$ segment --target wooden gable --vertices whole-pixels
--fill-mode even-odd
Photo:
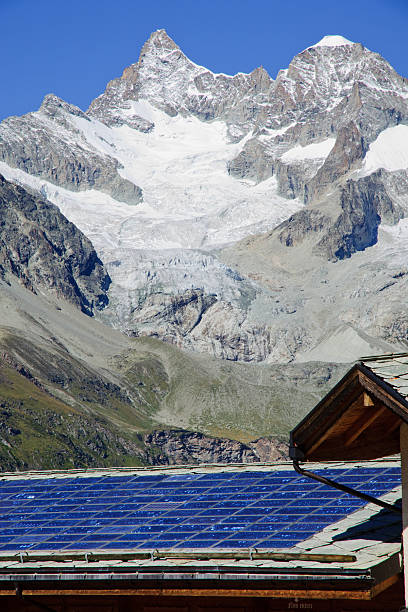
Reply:
[[[313,461],[348,460],[365,460],[374,459],[399,453],[400,449],[399,429],[402,422],[408,423],[408,400],[389,383],[362,363],[357,363],[344,377],[319,403],[291,433],[291,456],[300,460]]]

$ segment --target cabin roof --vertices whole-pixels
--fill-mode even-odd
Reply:
[[[3,475],[0,479],[0,589],[24,573],[26,581],[100,580],[108,576],[110,581],[147,580],[218,580],[220,584],[235,579],[279,581],[314,580],[322,584],[330,580],[364,585],[369,589],[400,573],[401,521],[399,516],[298,475],[289,462],[270,464],[147,469],[122,469],[14,474]],[[400,504],[400,464],[392,458],[374,462],[335,462],[313,466],[315,470],[394,504]]]
[[[346,374],[291,433],[291,454],[293,458],[309,461],[374,459],[399,453],[399,428],[402,422],[408,423],[408,352],[399,354],[365,357],[355,364]]]
[[[376,356],[372,356],[362,357],[359,362],[372,371],[378,378],[389,385],[404,398],[408,398],[408,353],[395,353]]]

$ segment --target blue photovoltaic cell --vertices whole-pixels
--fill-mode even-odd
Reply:
[[[0,480],[0,551],[43,550],[63,550],[181,548],[290,548],[365,505],[363,501],[300,476],[294,471],[225,472],[206,474],[108,476],[98,477],[67,477],[40,479]],[[396,468],[354,468],[348,466],[343,469],[318,470],[321,474],[375,496],[380,496],[400,485],[400,470]]]

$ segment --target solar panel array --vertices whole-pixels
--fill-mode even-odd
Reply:
[[[191,549],[238,548],[278,549],[292,547],[365,505],[364,501],[301,476],[291,470],[234,472],[108,476],[92,477],[0,480],[0,552],[30,550],[42,551],[71,550],[152,549],[187,548]],[[320,470],[323,475],[377,497],[384,494],[400,484],[400,468],[356,468]]]

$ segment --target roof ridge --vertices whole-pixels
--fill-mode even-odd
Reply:
[[[374,361],[380,361],[398,358],[401,357],[408,357],[408,352],[402,352],[398,353],[388,353],[380,355],[366,356],[360,357],[357,361],[356,359],[357,362]]]

